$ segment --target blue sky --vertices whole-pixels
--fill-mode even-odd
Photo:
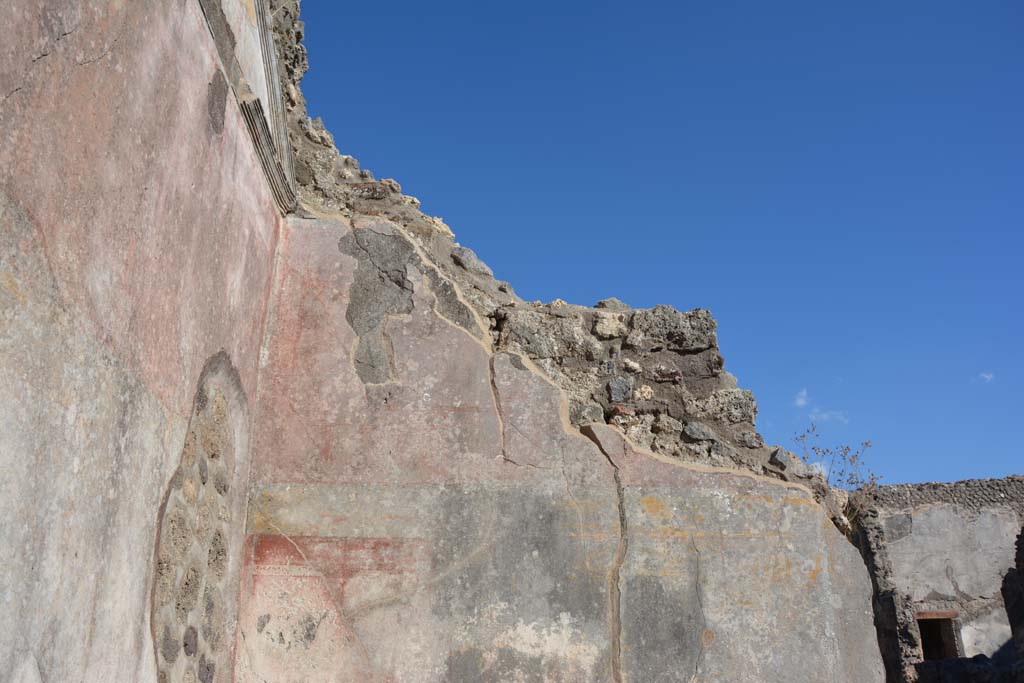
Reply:
[[[759,427],[768,440],[794,448],[792,437],[816,419],[826,445],[871,440],[870,465],[887,482],[947,480],[1024,473],[1024,304],[1024,5],[1018,2],[631,2],[423,2],[355,3],[303,0],[311,68],[303,84],[312,115],[321,116],[341,147],[381,177],[395,177],[431,214],[438,215],[524,298],[589,304],[613,295],[639,308],[665,302],[682,309],[708,307],[716,315],[726,367],[759,398]]]

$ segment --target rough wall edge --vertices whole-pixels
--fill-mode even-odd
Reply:
[[[909,484],[899,484],[880,486],[869,492],[868,504],[884,512],[904,511],[935,504],[952,504],[974,511],[996,507],[1007,507],[1013,509],[1024,523],[1024,475],[1011,475],[1003,478],[970,479],[952,482]]]
[[[726,468],[675,459],[637,446],[618,426],[605,423],[589,423],[580,427],[579,432],[595,443],[608,458],[610,450],[602,443],[600,432],[606,430],[625,443],[633,453],[669,466],[675,467],[702,474],[735,476],[761,483],[773,485],[792,490],[797,490],[807,494],[816,507],[827,515],[827,512],[814,495],[813,491],[807,486],[798,482],[791,482],[759,474],[750,470],[735,468]],[[563,396],[567,411],[568,400]]]
[[[627,444],[634,453],[663,464],[702,474],[726,476],[736,476],[758,482],[805,493],[818,509],[828,518],[828,511],[817,499],[811,488],[799,482],[788,481],[760,474],[751,470],[720,467],[676,459],[639,447],[619,428],[611,424],[594,423],[577,427],[571,423],[568,393],[538,367],[531,358],[515,351],[494,349],[493,344],[470,333],[438,313],[439,320],[476,342],[484,351],[490,361],[498,354],[505,354],[518,358],[528,372],[555,390],[559,398],[559,416],[563,431],[568,436],[575,439],[584,439],[604,454],[601,444],[582,430],[597,428],[606,428]],[[321,221],[336,222],[348,230],[357,229],[355,223],[358,217],[349,218],[339,213],[307,206],[303,203],[303,209],[308,211],[314,218],[292,216],[288,224],[290,228],[304,228],[303,223],[311,224]],[[405,228],[396,222],[380,217],[368,217],[374,220],[383,220],[412,243],[424,262],[436,268],[437,266]],[[459,283],[447,277],[441,271],[440,276],[449,282],[461,300],[466,300]],[[269,327],[264,336],[264,346],[269,342]],[[278,240],[278,250],[282,248],[283,238]]]
[[[490,337],[486,332],[489,328],[489,324],[467,298],[461,287],[453,280],[445,275],[435,262],[426,252],[419,241],[402,226],[396,222],[381,217],[357,215],[350,220],[336,213],[336,219],[348,222],[352,229],[356,229],[358,220],[386,220],[397,229],[409,242],[419,257],[437,272],[438,277],[450,283],[458,299],[472,315],[479,329],[484,335],[483,339],[474,335],[470,334],[487,352],[489,356],[493,356],[494,350]],[[457,327],[468,334],[467,330],[456,325],[445,316],[441,314],[434,308],[440,318],[453,327]],[[429,278],[423,283],[436,299],[437,295],[431,290]]]
[[[887,683],[913,683],[914,674],[906,665],[910,658],[910,654],[920,648],[920,638],[911,608],[906,599],[895,586],[892,566],[888,554],[885,532],[878,519],[878,512],[874,509],[867,509],[854,520],[853,541],[863,560],[872,584],[872,613],[879,649],[885,669]]]
[[[846,514],[847,495],[829,487],[823,477],[781,446],[769,446],[756,430],[756,404],[752,391],[740,389],[734,376],[724,371],[713,320],[705,308],[682,312],[665,305],[636,310],[611,298],[591,307],[575,306],[558,299],[548,304],[522,301],[507,282],[499,281],[471,250],[458,244],[444,222],[421,212],[418,199],[403,194],[396,180],[378,181],[353,158],[339,153],[333,137],[320,119],[310,119],[299,83],[309,67],[298,0],[272,0],[275,41],[282,70],[282,88],[287,89],[288,118],[302,215],[315,216],[323,209],[353,220],[375,217],[399,226],[419,253],[430,253],[434,276],[445,274],[445,300],[455,292],[460,304],[492,338],[488,340],[495,349],[525,353],[569,394],[571,424],[576,429],[603,416],[606,423],[619,424],[634,445],[681,459],[728,469],[737,468],[808,486],[840,532],[848,536],[852,530]],[[593,330],[601,316],[617,311],[630,313],[623,329]],[[678,349],[666,338],[643,344],[645,330],[649,332],[684,335]],[[550,357],[528,340],[532,334],[540,339],[539,345],[564,352]],[[625,395],[616,398],[612,380],[629,385]],[[562,318],[575,320],[576,330],[560,328]],[[674,382],[657,376],[661,371],[676,375]],[[654,424],[663,415],[669,417],[658,430]],[[684,377],[695,386],[691,393],[681,381]],[[684,429],[695,422],[699,436]],[[639,346],[628,343],[635,331]],[[654,355],[668,348],[668,358]],[[687,341],[687,335],[707,339]],[[647,361],[660,365],[642,368]]]

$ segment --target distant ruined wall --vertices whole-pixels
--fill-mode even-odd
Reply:
[[[1019,518],[1024,519],[1024,476],[1017,475],[999,479],[964,480],[959,482],[943,483],[901,484],[881,486],[871,493],[877,506],[893,510],[914,508],[930,504],[946,503],[958,506],[966,510],[977,511],[995,507],[1007,507],[1015,511]]]
[[[993,661],[997,670],[1016,659],[1009,614],[1014,612],[1015,545],[1024,524],[1024,477],[1018,477],[933,484],[883,486],[871,491],[865,502],[868,510],[857,520],[858,537],[875,585],[875,611],[880,643],[891,681],[915,680],[920,671],[923,680],[946,680],[941,677],[956,676],[983,676],[977,661],[964,673],[962,664],[921,664],[923,653],[917,618],[946,614],[955,621],[962,658],[982,657]]]

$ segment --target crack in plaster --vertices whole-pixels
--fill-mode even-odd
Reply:
[[[51,55],[56,46],[66,37],[75,33],[78,27],[77,26],[67,31],[63,31],[55,37],[53,44],[47,49],[42,52],[31,60],[33,64]]]
[[[21,91],[24,86],[18,86],[12,90],[7,93],[0,102],[0,109],[6,104],[7,100],[15,94]]]
[[[79,28],[76,26],[70,30],[62,32],[55,37],[53,44],[39,54],[31,58],[29,67],[25,69],[19,79],[22,83],[5,94],[2,100],[0,100],[0,107],[3,107],[12,96],[24,89],[28,80],[39,62],[52,54],[55,49],[67,36],[71,35]]]
[[[96,56],[79,61],[75,60],[76,66],[87,66],[95,63],[103,59],[112,53],[124,36],[127,30],[127,21],[124,21],[121,27],[111,42]]]
[[[611,635],[611,662],[612,676],[614,683],[622,683],[622,630],[621,607],[621,571],[628,549],[628,529],[623,487],[618,466],[595,436],[585,435],[593,441],[611,466],[616,491],[618,510],[618,542],[614,562],[608,574],[609,608]],[[625,455],[626,444],[623,440],[623,450]]]
[[[707,617],[704,609],[703,592],[703,588],[701,578],[702,557],[701,552],[691,534],[690,541],[691,545],[695,554],[695,570],[694,589],[702,624],[700,634],[698,638],[699,648],[698,654],[694,664],[694,669],[689,683],[696,681],[705,652],[705,634],[708,632],[707,627]]]
[[[507,430],[511,429],[536,448],[539,452],[544,452],[544,447],[527,433],[525,433],[514,424],[505,420],[502,405],[500,399],[500,391],[497,387],[495,365],[496,354],[487,351],[488,359],[489,380],[501,433],[502,444],[501,449],[502,461],[518,466],[528,467],[539,470],[553,470],[554,468],[545,467],[531,463],[521,463],[508,456],[508,445]],[[564,460],[564,447],[562,468],[563,476],[565,475]]]
[[[508,427],[518,434],[541,452],[543,452],[543,448],[541,444],[520,429],[513,423],[509,423]],[[551,470],[554,468],[544,467],[531,463],[520,463],[506,457],[507,461],[515,465],[524,466],[540,470]],[[564,457],[563,459],[563,473],[564,471]],[[564,455],[564,446],[562,449]]]
[[[520,464],[508,457],[506,427],[501,404],[500,397],[496,382],[494,362],[495,364],[495,355],[490,355],[488,359],[489,381],[500,431],[501,437],[501,449],[500,453],[502,460],[516,465]]]
[[[61,31],[54,39],[52,44],[37,55],[31,58],[29,67],[23,72],[20,79],[22,83],[6,93],[0,101],[0,109],[4,106],[11,97],[25,89],[28,80],[32,75],[39,62],[54,54],[57,47],[66,38],[76,33],[80,26],[75,26],[69,30]],[[120,42],[127,30],[127,22],[124,21],[113,39],[97,56],[81,60],[72,60],[76,66],[87,66],[95,63],[110,55]]]
[[[586,548],[587,536],[584,531],[583,512],[579,503],[572,492],[566,467],[565,456],[565,448],[560,448],[561,472],[565,486],[566,493],[576,513],[577,519],[578,532],[582,543],[584,547],[584,563],[588,571],[592,571],[589,555]]]

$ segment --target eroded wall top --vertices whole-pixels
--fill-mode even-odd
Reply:
[[[451,282],[460,291],[460,303],[450,312],[491,348],[519,352],[530,359],[569,396],[569,419],[577,426],[597,421],[618,426],[639,446],[681,460],[725,467],[737,467],[791,481],[801,481],[813,488],[841,528],[848,528],[840,505],[820,475],[783,448],[767,445],[755,427],[757,408],[752,392],[739,387],[736,378],[727,372],[718,345],[716,323],[708,310],[679,311],[667,305],[638,311],[613,298],[597,303],[594,307],[578,306],[558,300],[546,304],[524,301],[469,249],[456,243],[450,228],[440,219],[422,213],[418,199],[404,194],[393,179],[377,180],[352,157],[339,153],[332,137],[319,120],[310,120],[299,84],[308,66],[297,0],[275,0],[272,5],[291,143],[294,150],[298,192],[308,213],[335,212],[342,216],[377,216],[396,223],[442,278]],[[384,381],[386,374],[374,322],[357,316],[356,327],[369,335],[360,337],[360,377],[369,384]],[[379,316],[401,313],[408,304],[400,280]],[[472,311],[454,310],[467,305]]]

